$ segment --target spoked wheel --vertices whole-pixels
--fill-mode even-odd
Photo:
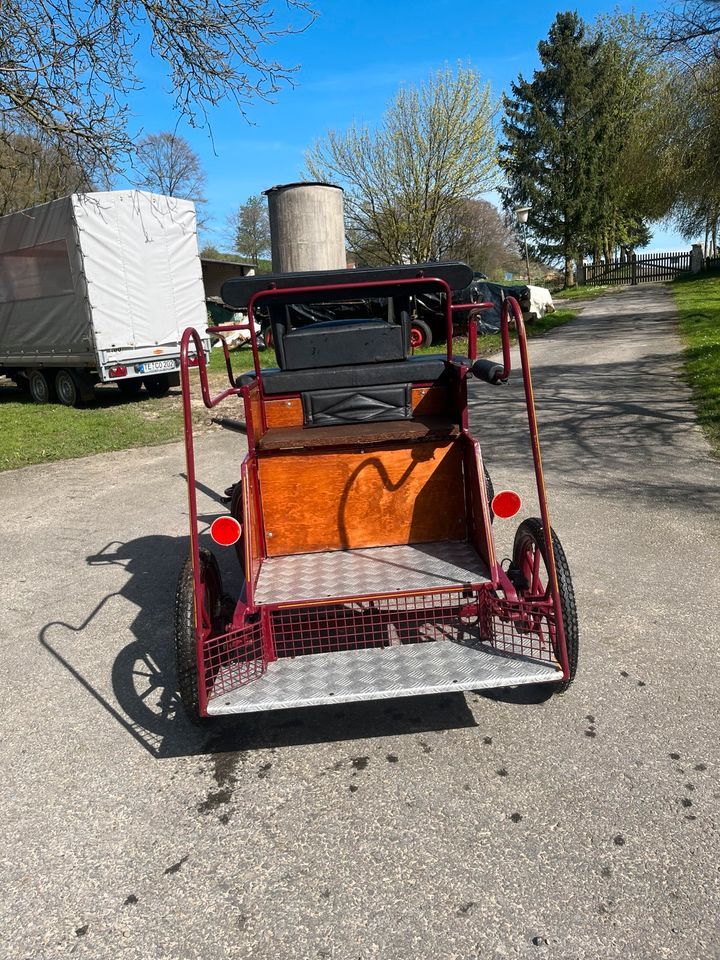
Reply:
[[[195,606],[192,564],[189,556],[181,571],[178,582],[175,607],[175,641],[176,667],[178,687],[184,708],[190,720],[196,724],[202,720],[199,710],[199,673],[197,661],[195,630]],[[210,551],[203,549],[200,552],[200,577],[205,589],[205,604],[214,625],[220,621],[222,609],[222,585],[220,572],[215,557]]]
[[[432,343],[432,333],[428,325],[422,320],[417,319],[411,321],[410,338],[411,345],[414,350],[421,347],[429,347]]]
[[[545,535],[540,518],[530,518],[522,522],[516,533],[513,550],[513,566],[519,595],[525,600],[546,600],[551,599]],[[570,674],[568,680],[550,686],[551,692],[562,692],[570,686],[576,674],[579,651],[579,631],[575,597],[568,562],[559,538],[553,531],[552,539]],[[554,637],[550,636],[556,656],[559,662],[559,651],[555,645]],[[536,624],[525,624],[525,629],[531,630]]]
[[[54,378],[42,370],[31,370],[28,376],[28,385],[30,394],[33,401],[38,404],[45,404],[49,403],[53,395],[53,384]]]

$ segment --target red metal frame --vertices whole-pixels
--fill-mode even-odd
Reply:
[[[254,605],[255,574],[267,556],[256,462],[254,425],[249,406],[256,400],[263,409],[262,375],[253,313],[256,303],[274,296],[345,291],[350,295],[370,289],[439,285],[445,294],[445,316],[448,334],[447,359],[452,363],[452,313],[468,309],[468,355],[474,362],[477,354],[477,314],[492,303],[452,305],[449,285],[437,278],[419,276],[413,279],[258,291],[248,303],[248,323],[208,327],[208,331],[221,337],[230,386],[211,398],[202,341],[196,331],[188,328],[182,336],[180,353],[190,529],[190,551],[193,573],[200,714],[207,713],[208,692],[228,693],[228,683],[247,683],[264,670],[268,662],[298,646],[282,625],[293,622],[304,636],[314,629],[320,631],[310,643],[327,650],[330,620],[338,637],[345,630],[355,637],[363,624],[379,629],[410,631],[417,626],[417,643],[423,639],[420,625],[430,623],[434,628],[449,617],[475,621],[480,635],[490,637],[500,649],[547,659],[552,653],[559,661],[565,680],[570,677],[552,537],[545,535],[550,598],[529,602],[521,598],[496,557],[479,442],[469,432],[466,396],[467,367],[458,366],[457,402],[463,438],[473,469],[466,473],[467,497],[471,497],[471,474],[481,512],[483,533],[476,546],[488,561],[491,582],[454,590],[396,593],[299,603]],[[189,344],[195,344],[202,397],[206,407],[211,409],[230,396],[241,396],[245,405],[249,452],[241,466],[243,490],[245,589],[237,604],[232,625],[224,635],[215,637],[207,612],[201,574],[190,383]],[[500,328],[503,358],[503,381],[511,374],[510,315],[516,327],[540,513],[544,531],[551,531],[525,329],[521,310],[516,300],[509,296],[503,303]],[[252,387],[235,387],[230,354],[223,333],[249,329],[256,379]],[[468,499],[468,518],[476,511]],[[357,607],[375,612],[358,614]]]

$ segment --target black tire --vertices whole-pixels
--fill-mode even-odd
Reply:
[[[492,503],[494,496],[494,486],[487,467],[484,464],[484,475],[485,479],[487,496],[489,507],[490,517],[491,523],[494,522],[494,512],[492,508]]]
[[[155,397],[160,397],[166,395],[170,388],[170,379],[168,374],[161,373],[143,378],[145,388],[150,396]]]
[[[261,334],[265,348],[272,350],[274,347],[272,329],[271,324],[266,326],[261,329]]]
[[[201,723],[205,718],[200,715],[199,700],[199,674],[196,651],[195,626],[195,606],[193,576],[191,560],[189,556],[181,571],[178,581],[175,605],[175,622],[174,626],[177,684],[183,706],[188,717],[194,723]],[[202,549],[200,553],[201,580],[205,585],[211,607],[211,615],[213,620],[219,617],[222,603],[222,591],[221,578],[216,559],[210,551]]]
[[[244,579],[245,577],[245,559],[244,540],[245,530],[242,506],[242,481],[239,481],[233,485],[230,506],[230,514],[240,523],[243,532],[235,545],[235,550]]]
[[[127,380],[120,380],[116,381],[118,388],[123,395],[129,397],[135,397],[139,395],[142,388],[143,382],[141,378],[135,377]]]
[[[56,372],[54,385],[56,397],[59,403],[68,407],[75,407],[79,405],[80,399],[80,391],[75,377],[72,371],[66,368],[62,368]]]
[[[30,371],[28,375],[28,387],[32,400],[38,404],[46,404],[52,401],[54,397],[54,377],[50,374],[42,370],[35,369]]]
[[[552,539],[568,658],[569,674],[568,680],[551,685],[551,692],[560,693],[568,689],[576,675],[579,656],[579,630],[576,603],[569,566],[563,547],[557,535],[552,531]],[[519,570],[524,555],[528,549],[536,549],[540,552],[547,571],[547,552],[545,536],[542,521],[538,518],[529,518],[522,522],[516,532],[513,550],[513,566]]]
[[[432,343],[432,333],[430,327],[423,321],[419,319],[413,319],[410,326],[411,346],[415,349],[423,347],[429,347]]]

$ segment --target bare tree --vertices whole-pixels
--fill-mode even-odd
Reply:
[[[92,183],[84,169],[58,145],[38,131],[19,128],[10,129],[0,127],[0,216],[80,191],[91,189]]]
[[[514,266],[518,259],[515,236],[496,208],[489,201],[463,199],[447,211],[438,226],[435,239],[434,257],[438,259],[457,259],[466,262],[476,270],[494,277],[510,266]]]
[[[711,53],[720,58],[720,0],[681,0],[666,6],[657,19],[656,28],[662,51],[679,53],[691,62],[700,63]]]
[[[294,70],[269,56],[268,50],[279,38],[305,29],[315,17],[305,0],[285,0],[293,20],[280,26],[269,0],[95,0],[87,4],[49,0],[2,0],[0,7],[0,121],[30,123],[63,144],[66,151],[84,157],[84,165],[116,169],[120,159],[131,151],[132,141],[127,129],[127,93],[140,87],[136,59],[142,37],[148,36],[150,53],[164,62],[175,93],[175,107],[194,126],[206,121],[208,108],[229,97],[243,111],[256,98],[270,99],[282,83],[290,79]]]
[[[146,135],[137,145],[135,167],[137,174],[136,185],[169,196],[192,200],[196,203],[204,203],[203,188],[206,178],[199,158],[184,138],[170,132],[163,132],[159,134]]]
[[[262,196],[253,196],[232,213],[228,220],[232,232],[234,249],[251,261],[257,270],[259,259],[270,251],[270,229],[267,205]]]
[[[348,240],[364,263],[420,262],[432,256],[436,229],[445,212],[460,198],[472,196],[492,187],[496,167],[493,123],[495,110],[489,87],[471,67],[458,67],[457,71],[444,68],[419,87],[402,88],[393,99],[380,125],[375,130],[354,123],[344,134],[331,129],[322,140],[316,142],[306,156],[307,171],[312,179],[337,183],[344,187]]]

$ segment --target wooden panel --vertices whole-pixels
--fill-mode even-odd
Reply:
[[[262,403],[259,388],[255,381],[248,388],[247,399],[245,403],[245,416],[248,434],[252,433],[256,443],[263,434],[262,415]]]
[[[422,444],[365,452],[358,451],[315,453],[311,456],[289,454],[260,458],[258,462],[266,533],[267,552],[270,556],[377,545],[385,545],[466,538],[466,527],[461,445],[459,441],[442,444]]]
[[[412,392],[412,409],[415,416],[434,416],[450,412],[450,395],[447,387],[413,387]]]
[[[437,417],[418,420],[384,421],[369,423],[347,424],[313,428],[277,428],[269,429],[257,446],[261,452],[284,450],[300,450],[312,448],[348,446],[361,447],[391,443],[403,440],[415,443],[428,442],[446,442],[459,435],[460,427],[446,418]]]
[[[241,470],[243,501],[243,522],[245,555],[245,571],[250,593],[254,590],[264,553],[262,521],[258,508],[258,484],[256,463],[253,458],[247,457],[242,465]]]
[[[302,425],[304,421],[302,403],[301,399],[297,397],[298,398],[265,400],[265,411],[268,428],[292,426]]]

